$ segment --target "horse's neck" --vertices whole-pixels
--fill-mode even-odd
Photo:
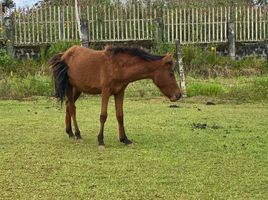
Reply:
[[[152,78],[152,75],[155,69],[157,68],[158,64],[156,61],[155,63],[151,64],[151,65],[147,63],[136,63],[126,68],[125,69],[124,75],[124,79],[129,80],[129,82],[131,82],[143,79],[148,79]]]

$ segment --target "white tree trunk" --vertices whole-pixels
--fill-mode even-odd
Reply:
[[[179,84],[180,86],[182,91],[182,95],[183,97],[187,97],[186,88],[185,77],[183,64],[182,55],[180,41],[176,41],[176,48],[177,58],[177,62],[179,69],[179,74],[180,80]]]
[[[82,39],[81,26],[79,14],[77,2],[77,0],[73,0],[75,1],[75,12],[76,22],[77,24],[79,37],[81,45],[82,47]]]

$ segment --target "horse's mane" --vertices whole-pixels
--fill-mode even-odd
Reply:
[[[154,61],[161,60],[165,56],[153,55],[147,52],[146,51],[139,48],[131,47],[112,46],[110,46],[106,48],[106,52],[107,50],[112,55],[116,55],[122,53],[124,53],[132,56],[136,56],[146,61]]]

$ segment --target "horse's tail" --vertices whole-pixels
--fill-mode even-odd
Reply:
[[[67,72],[68,66],[62,58],[63,53],[59,53],[55,55],[48,61],[51,70],[52,70],[55,87],[55,97],[58,98],[62,104],[65,96],[65,94],[66,90],[68,86],[68,76]]]

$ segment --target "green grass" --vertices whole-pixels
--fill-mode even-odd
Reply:
[[[187,77],[186,79],[187,97],[204,96],[216,98],[223,100],[239,102],[263,102],[268,100],[268,78],[267,74],[262,76],[258,76],[230,78],[221,78],[207,79]],[[33,96],[53,96],[54,92],[53,84],[50,76],[38,75],[28,75],[22,78],[14,74],[1,79],[0,80],[0,98],[7,98],[20,99]],[[153,83],[151,80],[141,80],[128,85],[126,93],[126,97],[145,98],[154,98],[162,95],[158,88]]]
[[[27,77],[23,78],[16,76],[13,75],[0,80],[0,96],[10,98],[21,98],[35,96],[49,96],[53,95],[54,91],[53,90],[53,85],[51,77],[45,76],[41,76],[37,75],[33,76],[29,75]]]
[[[137,100],[126,98],[125,103],[125,116],[126,130],[129,138],[134,140],[135,145],[132,149],[118,142],[117,135],[117,127],[114,111],[113,99],[110,100],[109,115],[105,128],[105,138],[106,148],[103,152],[97,149],[97,135],[99,124],[100,101],[98,97],[79,99],[77,106],[78,120],[84,141],[80,143],[69,141],[64,131],[64,109],[59,109],[59,105],[53,100],[39,98],[29,101],[1,100],[0,106],[0,199],[105,199],[166,199],[267,199],[267,175],[268,109],[268,104],[245,104],[241,105],[223,104],[212,106],[206,106],[204,102],[193,104],[184,101],[177,103],[178,108],[169,108],[170,103],[161,98],[148,100]],[[193,127],[193,123],[207,123],[207,129],[198,129]]]

